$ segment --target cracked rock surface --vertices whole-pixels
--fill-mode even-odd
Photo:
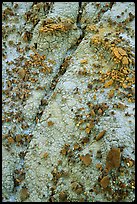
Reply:
[[[3,53],[3,65],[2,74],[3,98],[2,119],[3,124],[2,141],[3,146],[2,185],[4,202],[84,202],[133,202],[135,198],[135,114],[135,64],[134,60],[135,48],[135,4],[131,2],[53,2],[23,2],[19,3],[13,2],[3,2],[2,9],[3,23],[2,27],[3,37],[2,45]]]

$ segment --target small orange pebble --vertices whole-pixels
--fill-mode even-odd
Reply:
[[[96,100],[96,95],[95,96],[94,94],[93,99]]]
[[[113,80],[111,79],[105,83],[104,86],[106,88],[107,88],[113,84]]]
[[[16,142],[17,142],[21,141],[22,137],[21,135],[16,135],[15,140],[16,138]]]
[[[103,112],[101,108],[99,108],[98,113],[100,115],[102,115]]]
[[[85,130],[87,134],[89,134],[91,130],[90,128],[86,128]]]
[[[96,113],[95,115],[94,109],[93,111],[92,109],[90,113],[92,117],[95,117]]]
[[[88,62],[88,60],[87,59],[83,59],[79,61],[81,62],[79,63],[83,64]]]
[[[54,125],[54,122],[50,121],[48,121],[48,125],[49,127]]]
[[[46,159],[47,159],[48,155],[48,153],[46,151],[43,155],[43,158]]]
[[[105,188],[109,185],[110,181],[109,177],[108,176],[104,176],[100,182],[101,186],[104,188]]]
[[[124,56],[122,59],[122,64],[124,65],[128,65],[129,62],[127,57]]]
[[[78,150],[80,146],[78,143],[75,143],[73,147],[74,147],[74,150]]]
[[[9,144],[13,144],[14,143],[14,139],[12,137],[8,137],[8,142]]]
[[[100,140],[104,135],[106,132],[106,130],[102,130],[104,131],[100,132],[96,138],[96,141]]]
[[[102,170],[102,164],[98,163],[97,162],[96,167],[97,169]]]
[[[90,165],[92,160],[89,154],[84,155],[86,156],[80,156],[80,160],[85,164],[83,165],[89,166]]]

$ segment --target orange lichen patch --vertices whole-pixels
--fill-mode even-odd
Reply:
[[[50,121],[47,122],[49,127],[54,125],[54,122]]]
[[[114,168],[118,168],[120,165],[120,148],[112,148],[108,153],[106,160],[106,169],[109,171]]]
[[[28,189],[26,188],[22,188],[20,191],[20,197],[21,201],[24,201],[29,195]]]
[[[113,83],[113,80],[111,79],[105,83],[104,86],[106,88],[110,87]]]
[[[104,188],[105,188],[109,185],[110,181],[109,177],[108,176],[104,176],[100,182],[101,186]]]
[[[122,59],[122,64],[124,65],[128,65],[129,63],[129,62],[128,58],[124,56]]]
[[[12,137],[8,137],[8,142],[9,144],[13,144],[14,143],[14,139]]]
[[[84,64],[88,62],[88,60],[87,59],[83,59],[79,61],[81,62],[79,63]]]
[[[18,73],[19,77],[23,79],[24,78],[26,74],[26,70],[22,68],[20,69],[19,69]]]
[[[80,156],[80,160],[85,164],[83,165],[89,166],[90,165],[92,160],[89,154],[84,155],[86,156]]]
[[[104,131],[100,132],[96,138],[96,141],[100,140],[104,135],[106,132],[106,130],[102,130]]]
[[[99,35],[95,35],[91,38],[91,42],[96,45],[97,45],[101,44],[102,38],[101,39]]]

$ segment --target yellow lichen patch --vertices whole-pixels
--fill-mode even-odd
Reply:
[[[124,56],[122,59],[122,64],[124,65],[128,65],[129,63],[128,58]]]
[[[109,171],[114,168],[118,168],[120,165],[120,148],[112,148],[108,153],[106,160],[106,169]]]
[[[100,182],[101,186],[104,188],[105,188],[109,185],[110,181],[109,177],[108,176],[104,176]]]
[[[49,127],[54,125],[54,122],[50,121],[48,121],[48,125]]]
[[[106,130],[104,130],[100,132],[96,138],[96,141],[100,140],[104,135],[106,132]]]
[[[85,164],[83,165],[89,166],[90,165],[92,160],[89,154],[84,155],[86,156],[80,156],[80,160]]]
[[[105,83],[104,86],[106,88],[110,87],[113,83],[113,80],[111,79]]]

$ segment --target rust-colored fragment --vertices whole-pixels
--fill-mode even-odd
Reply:
[[[89,166],[90,165],[92,160],[89,154],[84,155],[86,156],[80,156],[80,160],[85,164],[83,165]]]
[[[109,184],[110,180],[108,176],[104,176],[100,182],[101,186],[104,188],[106,188]]]
[[[106,169],[108,169],[108,171],[109,171],[114,168],[118,168],[120,165],[120,148],[112,148],[108,153],[106,160]]]
[[[48,125],[49,127],[54,125],[54,123],[52,121],[48,121]]]
[[[96,141],[100,140],[104,135],[106,131],[107,130],[102,130],[104,131],[100,132],[96,138]]]

